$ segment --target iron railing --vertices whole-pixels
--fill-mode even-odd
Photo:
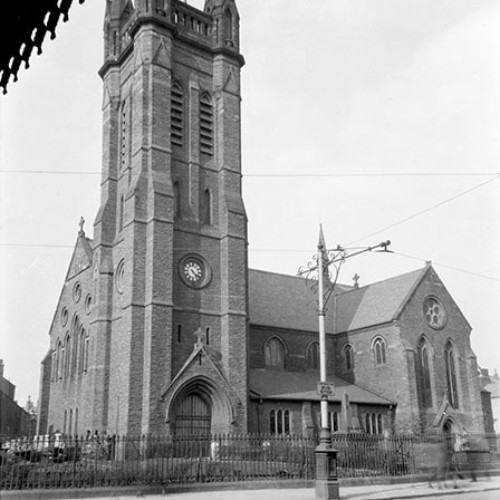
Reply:
[[[57,435],[4,439],[0,443],[0,490],[64,488],[86,488],[104,486],[161,485],[191,483],[269,480],[314,479],[316,440],[299,436],[238,435],[184,436],[111,436],[107,435],[67,436]],[[333,445],[338,451],[338,478],[405,475],[427,473],[437,466],[438,448],[444,446],[440,435],[431,439],[410,435],[396,435],[338,434],[332,435]],[[500,436],[469,435],[453,453],[453,462],[462,470],[498,467],[500,462],[499,450]]]

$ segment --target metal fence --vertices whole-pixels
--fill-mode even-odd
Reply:
[[[0,490],[18,489],[85,488],[104,486],[163,485],[184,483],[227,482],[265,480],[313,479],[315,475],[315,440],[297,436],[239,435],[185,436],[103,436],[95,435],[69,437],[56,435],[4,440],[0,443]],[[333,445],[338,451],[338,478],[405,475],[427,472],[435,466],[436,451],[442,440],[437,436],[432,441],[411,435],[378,436],[362,434],[333,434]],[[469,437],[452,456],[459,469],[486,469],[500,465],[498,452],[499,436],[476,436]]]

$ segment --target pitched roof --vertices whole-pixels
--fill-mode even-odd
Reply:
[[[429,268],[427,265],[425,268],[414,271],[363,287],[350,290],[335,297],[335,333],[350,331],[388,322],[396,318],[407,301]]]
[[[265,399],[282,400],[319,401],[320,398],[317,393],[318,373],[312,372],[293,372],[280,370],[258,369],[250,369],[250,390],[257,395]],[[329,398],[330,401],[341,402],[343,397],[343,393],[347,393],[351,402],[356,403],[389,405],[394,403],[387,399],[375,394],[335,376],[329,376],[329,382],[334,383],[336,389],[333,396]]]
[[[310,289],[304,278],[251,269],[249,269],[249,299],[250,323],[254,325],[261,325],[306,331],[317,331],[318,327],[317,302],[316,294]],[[333,306],[327,309],[326,324],[327,333],[333,333]],[[336,285],[337,293],[346,291],[350,288],[344,285]]]

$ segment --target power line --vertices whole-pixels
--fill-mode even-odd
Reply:
[[[433,266],[441,267],[466,274],[496,282],[500,282],[500,279],[478,273],[460,268],[433,261],[431,261]],[[419,261],[426,262],[429,260],[418,257],[402,253],[398,251],[394,251],[395,254],[403,257]]]
[[[447,173],[429,172],[412,172],[402,173],[380,172],[343,172],[338,173],[302,172],[286,172],[282,173],[243,173],[243,177],[248,178],[291,178],[295,177],[299,178],[308,177],[314,178],[337,177],[471,177],[500,176],[500,172],[451,172]],[[102,175],[102,172],[94,171],[78,171],[34,170],[0,170],[0,174],[14,174],[37,175]],[[134,176],[139,174],[132,173]]]
[[[15,243],[0,243],[0,246],[7,247],[45,248],[50,248],[73,249],[76,245],[47,244]],[[459,272],[491,281],[500,282],[500,279],[464,269],[434,261],[432,261],[432,265]],[[304,253],[311,252],[311,249],[293,249],[287,248],[283,249],[271,248],[249,248],[249,253]],[[428,259],[407,254],[397,251],[393,251],[394,254],[405,258],[427,263]],[[175,247],[174,250],[179,251],[193,251],[193,247]]]
[[[356,243],[365,239],[386,231],[411,220],[419,216],[429,212],[446,204],[468,194],[489,184],[499,179],[500,178],[500,174],[496,174],[494,178],[490,179],[462,192],[418,212],[390,225],[384,227],[376,231],[355,240],[349,244]]]

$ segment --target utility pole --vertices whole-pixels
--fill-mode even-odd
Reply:
[[[320,397],[320,426],[319,445],[316,449],[316,499],[321,500],[339,499],[339,493],[337,471],[337,451],[332,448],[328,414],[328,397],[333,395],[334,387],[332,383],[327,382],[326,363],[326,337],[325,320],[327,303],[334,290],[340,271],[341,267],[346,260],[360,254],[374,250],[381,252],[390,252],[387,248],[390,244],[389,239],[374,246],[353,249],[351,252],[339,246],[333,250],[327,250],[322,227],[320,224],[319,240],[316,253],[308,264],[299,269],[298,275],[305,277],[310,287],[318,296],[319,355],[320,359],[320,380],[318,384],[318,393]],[[332,274],[329,269],[333,269]]]

